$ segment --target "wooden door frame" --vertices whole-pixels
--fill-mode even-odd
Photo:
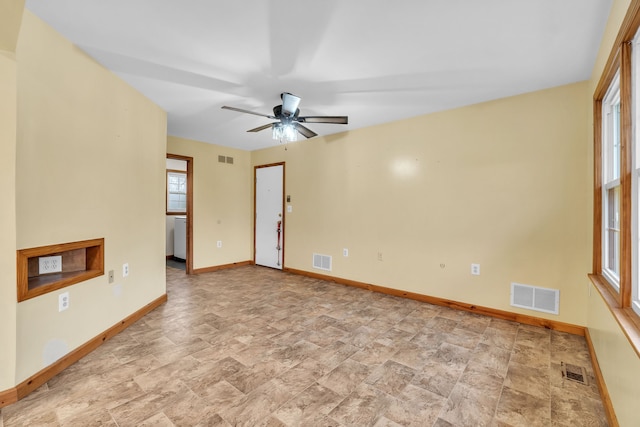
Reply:
[[[263,168],[279,166],[282,166],[282,204],[281,209],[282,213],[281,240],[282,264],[282,271],[285,267],[285,217],[286,181],[286,162],[278,162],[267,164],[254,166],[253,211],[254,209],[253,218],[253,263],[255,266],[256,256],[256,219],[257,215],[256,202],[257,170]]]
[[[166,158],[186,161],[187,165],[187,208],[186,247],[186,265],[185,270],[186,274],[194,274],[193,263],[193,157],[186,156],[167,153]]]

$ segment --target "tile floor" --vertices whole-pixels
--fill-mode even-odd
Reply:
[[[0,427],[27,426],[395,426],[607,426],[584,338],[472,314],[253,266],[188,277],[181,270],[167,268],[169,301],[19,402],[0,410]],[[588,386],[562,379],[560,362],[586,367],[590,382]]]
[[[166,262],[166,266],[178,269],[185,270],[186,268],[186,261],[175,258],[167,258]]]

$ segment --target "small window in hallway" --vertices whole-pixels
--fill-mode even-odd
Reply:
[[[187,176],[185,172],[171,171],[167,171],[167,214],[186,214],[187,200]]]

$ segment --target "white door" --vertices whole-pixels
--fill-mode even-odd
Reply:
[[[274,268],[282,269],[283,255],[284,230],[282,213],[283,203],[283,179],[284,165],[274,165],[276,166],[256,167],[255,198],[255,264]]]

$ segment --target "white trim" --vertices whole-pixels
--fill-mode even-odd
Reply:
[[[187,202],[187,172],[172,172],[167,171],[166,179],[167,181],[166,186],[167,190],[166,201],[166,211],[172,213],[181,213],[186,212]],[[173,177],[177,177],[181,181],[183,181],[184,187],[184,191],[171,191],[171,185],[169,181]],[[176,195],[181,198],[184,198],[179,202],[184,202],[184,208],[178,207],[172,205],[172,195]]]
[[[601,234],[602,274],[611,285],[619,291],[620,283],[619,271],[621,267],[620,250],[620,226],[619,228],[621,209],[621,181],[620,177],[621,159],[620,122],[614,123],[613,106],[620,104],[620,76],[618,72],[609,87],[602,103],[602,190],[602,221]],[[609,192],[618,188],[617,197],[617,204],[614,208],[617,216],[612,222],[609,216],[611,204]],[[613,238],[617,243],[617,247],[610,247],[609,241]]]

